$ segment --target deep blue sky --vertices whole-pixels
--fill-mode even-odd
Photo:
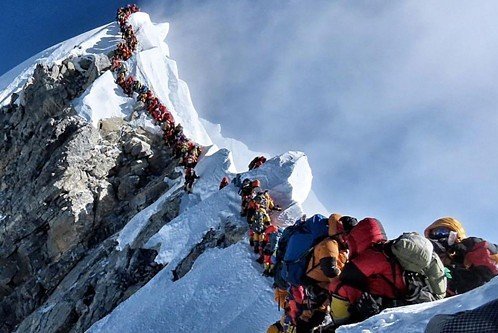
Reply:
[[[0,75],[39,52],[53,45],[87,31],[115,20],[116,9],[131,2],[129,1],[112,0],[57,0],[2,0],[0,15]]]

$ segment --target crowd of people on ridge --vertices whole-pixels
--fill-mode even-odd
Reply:
[[[119,43],[111,58],[111,71],[116,72],[116,84],[120,86],[125,94],[131,97],[135,94],[137,100],[153,119],[153,120],[161,129],[163,133],[163,138],[167,146],[172,148],[176,158],[180,158],[180,165],[185,168],[185,191],[191,192],[194,181],[199,178],[194,169],[202,152],[201,147],[193,141],[188,139],[184,133],[183,128],[181,124],[176,124],[171,112],[166,107],[147,86],[139,81],[132,75],[127,76],[128,72],[125,62],[131,57],[136,50],[138,45],[138,41],[136,37],[132,26],[128,24],[129,16],[141,10],[135,5],[128,5],[117,10],[117,21],[121,30],[123,41]]]
[[[319,329],[323,332],[333,332],[341,325],[361,321],[387,308],[432,301],[466,292],[484,284],[498,274],[498,246],[479,238],[466,236],[463,226],[457,219],[448,216],[438,219],[424,230],[424,236],[414,233],[405,233],[396,239],[389,241],[380,220],[369,217],[358,221],[355,217],[333,214],[328,218],[317,214],[308,219],[304,218],[284,230],[273,253],[275,300],[279,306],[285,310],[283,317],[268,328],[267,333],[288,332],[312,332]]]
[[[276,205],[268,190],[262,189],[260,181],[257,179],[252,180],[247,178],[242,181],[239,192],[242,200],[241,209],[241,216],[245,217],[249,226],[249,236],[250,244],[254,252],[259,255],[256,261],[264,266],[264,275],[269,276],[273,276],[274,270],[274,266],[271,257],[276,248],[278,240],[282,230],[271,223],[270,215],[271,211],[281,211],[280,207]]]

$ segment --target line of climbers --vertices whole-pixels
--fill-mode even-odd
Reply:
[[[270,256],[269,262],[273,265],[275,300],[284,311],[282,318],[270,326],[266,332],[333,332],[340,325],[361,321],[387,308],[432,301],[463,293],[484,284],[498,274],[498,247],[480,238],[466,237],[464,229],[459,221],[451,217],[439,218],[424,231],[425,237],[413,232],[405,233],[393,240],[389,240],[380,221],[370,217],[358,221],[355,217],[333,214],[328,218],[318,214],[308,218],[304,217],[282,232],[268,223],[264,232],[258,229],[259,236],[269,230],[270,237],[252,238],[254,246],[259,239],[264,239],[263,254]],[[258,183],[250,182],[247,191],[241,191],[242,196]],[[272,233],[279,241],[271,240]],[[257,251],[261,256],[261,243]],[[270,242],[277,243],[267,247]],[[265,267],[265,275],[269,274]]]
[[[250,163],[248,166],[248,169],[251,170],[258,168],[263,165],[266,161],[266,157],[264,156],[256,156]]]
[[[258,168],[264,164],[267,160],[265,156],[257,156],[249,163],[248,167],[249,171]],[[219,188],[220,190],[227,186],[230,182],[230,179],[226,176],[225,175],[220,182]],[[243,185],[240,182],[240,177],[239,173],[235,179],[234,177],[234,181],[239,188]],[[248,197],[252,196],[252,192],[250,196],[249,194],[245,199],[248,199]],[[243,213],[243,216],[245,216],[245,213]]]
[[[176,124],[171,112],[166,107],[147,86],[139,81],[132,75],[127,76],[128,72],[125,62],[130,58],[137,49],[138,43],[133,27],[127,23],[130,15],[141,10],[135,5],[130,5],[118,9],[117,14],[117,21],[120,27],[123,41],[119,43],[111,58],[111,71],[116,73],[116,82],[129,97],[136,95],[137,102],[140,103],[140,109],[145,109],[153,119],[153,122],[159,126],[163,132],[163,138],[166,145],[172,149],[176,158],[180,158],[180,165],[185,168],[185,191],[191,192],[194,181],[199,178],[194,169],[202,152],[201,147],[191,140],[187,138],[180,123]]]
[[[253,249],[254,253],[258,254],[257,262],[264,265],[264,276],[273,276],[274,266],[271,257],[276,248],[278,240],[282,230],[271,223],[270,213],[273,211],[281,211],[280,207],[274,203],[274,201],[267,190],[262,189],[260,181],[256,179],[252,180],[246,177],[239,186],[240,187],[239,194],[242,198],[241,211],[241,216],[245,216],[249,227],[249,234],[250,244]]]

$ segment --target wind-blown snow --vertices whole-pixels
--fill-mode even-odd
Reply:
[[[251,151],[248,146],[241,142],[235,139],[231,138],[224,137],[221,132],[221,125],[212,123],[207,120],[201,118],[201,122],[208,133],[211,139],[217,146],[221,148],[225,148],[231,151],[233,155],[233,159],[235,166],[238,171],[242,171],[247,170],[249,164],[254,157],[263,155],[268,156],[267,153]]]
[[[131,15],[128,20],[128,24],[132,26],[138,41],[139,41],[139,49],[144,50],[155,48],[163,48],[162,52],[169,58],[169,49],[167,45],[164,41],[169,31],[169,24],[167,23],[159,26],[152,23],[148,14],[143,12],[138,12]]]

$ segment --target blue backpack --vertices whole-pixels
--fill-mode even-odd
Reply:
[[[324,215],[316,214],[305,221],[295,225],[288,240],[282,262],[283,262],[282,268],[280,272],[281,278],[291,285],[297,286],[306,284],[305,278],[307,265],[309,258],[314,246],[328,236],[328,220]]]
[[[273,286],[282,289],[287,289],[289,285],[287,281],[282,277],[283,261],[289,240],[292,235],[294,231],[298,229],[300,224],[304,223],[304,221],[299,220],[293,225],[289,226],[284,229],[278,241],[277,247],[275,253],[274,278],[274,282]]]

